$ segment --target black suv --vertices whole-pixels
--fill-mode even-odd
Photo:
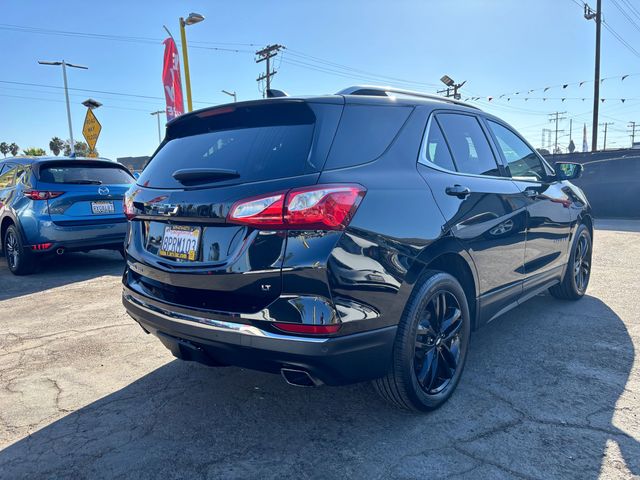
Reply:
[[[449,99],[388,88],[352,87],[335,95],[306,98],[272,98],[213,107],[183,115],[167,124],[166,137],[125,199],[125,212],[131,220],[126,245],[123,302],[129,314],[148,332],[153,333],[176,357],[215,366],[234,365],[282,374],[293,385],[343,384],[372,379],[380,394],[398,407],[428,411],[444,403],[460,381],[471,332],[548,288],[555,297],[577,300],[584,295],[589,279],[592,244],[592,217],[585,195],[567,180],[580,176],[581,164],[557,163],[554,169],[506,123],[473,107]]]

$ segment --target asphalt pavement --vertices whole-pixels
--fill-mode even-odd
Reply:
[[[614,479],[640,476],[640,362],[635,352],[640,344],[640,221],[600,221],[595,236],[593,270],[588,295],[578,302],[564,302],[542,294],[473,334],[465,372],[456,393],[440,411],[419,415],[396,410],[379,400],[369,383],[343,387],[297,388],[286,385],[280,377],[231,367],[213,368],[178,361],[125,313],[120,301],[120,277],[124,263],[118,253],[73,254],[49,260],[37,274],[14,278],[0,258],[0,478],[136,478],[236,478],[240,479],[391,478],[511,478]]]

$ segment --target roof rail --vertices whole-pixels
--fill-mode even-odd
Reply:
[[[354,86],[348,87],[336,93],[336,95],[361,95],[384,96],[388,96],[387,93],[392,93],[414,97],[421,98],[455,104],[480,110],[477,106],[473,105],[454,99],[437,95],[386,86],[358,85]]]

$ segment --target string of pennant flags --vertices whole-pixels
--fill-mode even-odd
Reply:
[[[563,102],[567,100],[581,100],[579,101],[591,100],[591,97],[516,97],[503,97],[501,96],[496,98],[498,99],[503,99],[507,101],[517,100],[528,101],[550,101],[559,100]],[[609,97],[610,98],[600,98],[601,103],[608,101],[610,102],[615,101],[619,101],[622,103],[632,100],[640,100],[640,97],[613,98]],[[469,97],[462,99],[465,101],[472,101],[485,100],[490,102],[497,99],[493,96],[485,97],[477,97]]]
[[[547,97],[531,96],[532,93],[539,92],[546,93],[547,91],[559,89],[565,90],[571,87],[582,87],[586,84],[593,83],[595,80],[585,80],[577,82],[571,82],[543,87],[512,92],[491,96],[471,96],[464,99],[466,101],[476,101],[480,100],[491,101],[504,99],[507,101],[516,100],[525,100],[523,101],[536,100],[546,101],[549,100],[560,100],[563,102],[566,100],[578,100],[585,101],[589,97]],[[617,79],[623,83],[627,78],[640,76],[640,73],[627,74],[605,77],[599,80],[602,85],[605,81]],[[629,100],[634,100],[638,98],[600,98],[601,102],[612,101],[619,101],[623,103]]]

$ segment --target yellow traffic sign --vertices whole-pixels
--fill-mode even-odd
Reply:
[[[85,139],[91,151],[95,150],[95,148],[99,135],[101,131],[101,125],[93,113],[92,109],[87,109],[85,120],[82,132]]]

